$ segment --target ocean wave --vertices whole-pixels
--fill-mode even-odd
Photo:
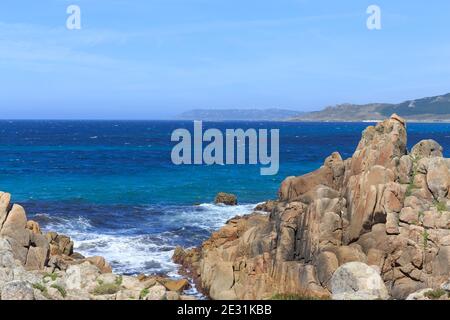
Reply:
[[[95,216],[63,216],[56,214],[42,213],[36,214],[33,218],[42,224],[44,231],[55,231],[70,236],[75,244],[75,250],[86,256],[100,255],[106,258],[113,267],[114,272],[124,274],[164,274],[174,277],[181,277],[178,273],[178,266],[171,261],[176,245],[191,247],[199,245],[214,231],[220,228],[226,221],[235,216],[248,214],[253,211],[255,204],[246,204],[234,206],[217,205],[209,203],[203,203],[195,206],[151,206],[146,208],[136,206],[132,207],[133,212],[120,214],[116,212],[110,215],[110,219],[120,219],[117,221],[100,224]],[[121,225],[121,217],[128,222],[121,227],[112,229],[111,225]],[[92,219],[96,219],[94,224]]]

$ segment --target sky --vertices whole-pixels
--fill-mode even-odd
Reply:
[[[317,110],[340,103],[396,102],[450,92],[450,1],[362,0],[154,0],[2,0],[0,4],[0,119],[168,119],[180,112],[195,108],[282,108],[303,111]],[[366,25],[368,5],[377,4],[381,10],[381,30],[369,30]],[[81,30],[66,29],[67,6],[79,5],[81,12]]]

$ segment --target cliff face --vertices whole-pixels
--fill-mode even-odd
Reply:
[[[422,288],[436,288],[450,277],[450,208],[449,192],[450,180],[450,159],[442,158],[442,148],[433,140],[425,140],[416,145],[408,155],[406,147],[406,126],[403,118],[393,115],[390,119],[366,129],[352,157],[344,161],[338,153],[333,153],[318,170],[299,177],[287,177],[280,186],[278,200],[261,206],[268,214],[257,212],[245,217],[232,219],[199,248],[188,253],[178,252],[175,259],[189,268],[198,279],[199,283],[213,299],[258,299],[269,298],[275,294],[295,294],[311,296],[328,297],[334,291],[332,278],[338,268],[349,262],[361,262],[370,266],[380,274],[390,296],[403,299],[409,294]]]

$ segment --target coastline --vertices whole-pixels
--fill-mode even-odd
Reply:
[[[25,209],[17,204],[10,204],[11,197],[10,193],[0,192],[0,300],[190,300],[195,299],[195,292],[186,291],[192,287],[186,278],[171,278],[161,275],[147,275],[141,274],[134,276],[113,273],[111,265],[101,256],[86,257],[74,250],[75,245],[70,237],[51,231],[43,232],[37,222],[27,219]]]
[[[384,121],[383,119],[379,119],[363,120],[362,119],[356,120],[341,119],[319,120],[312,120],[302,119],[300,120],[284,120],[287,122],[297,122],[302,123],[300,122],[311,123],[378,123]],[[441,119],[429,120],[428,120],[406,119],[408,118],[404,119],[409,123],[419,124],[423,123],[424,124],[438,124],[440,123],[445,124],[450,123],[450,119],[440,120]]]
[[[300,177],[287,177],[280,186],[278,199],[262,204],[258,209],[268,212],[263,214],[257,212],[230,220],[199,247],[189,250],[178,249],[174,258],[188,274],[193,276],[200,290],[214,299],[303,299],[365,300],[396,299],[419,300],[450,299],[450,203],[448,196],[450,182],[450,159],[442,158],[442,147],[433,140],[424,140],[415,145],[410,152],[406,150],[406,121],[394,114],[390,119],[366,129],[352,158],[343,160],[337,152],[328,157],[320,169]]]
[[[199,292],[213,299],[286,299],[294,297],[301,299],[420,299],[429,300],[427,293],[447,290],[450,271],[450,203],[448,190],[450,185],[450,163],[442,155],[442,147],[432,140],[419,141],[410,151],[406,151],[406,121],[394,114],[391,118],[366,129],[352,157],[343,160],[337,152],[326,158],[321,168],[302,176],[286,178],[281,184],[277,199],[257,204],[249,213],[229,218],[199,246],[190,249],[176,248],[172,259],[180,266],[181,279],[171,279],[164,276],[150,275],[127,276],[113,273],[110,264],[101,256],[87,258],[75,252],[73,240],[66,236],[52,232],[43,233],[36,222],[28,220],[24,209],[17,205],[10,205],[10,194],[0,193],[0,254],[2,267],[6,272],[0,283],[1,298],[51,299],[112,300],[138,299],[143,300],[182,300],[196,298],[185,294],[191,278]],[[220,201],[229,202],[222,208],[240,211],[236,198],[222,193]]]

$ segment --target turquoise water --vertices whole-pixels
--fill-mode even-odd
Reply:
[[[172,164],[170,154],[174,143],[169,140],[172,130],[179,128],[193,129],[193,122],[181,121],[0,121],[0,189],[12,193],[14,201],[24,205],[30,217],[37,220],[48,230],[52,229],[68,234],[75,239],[78,251],[88,255],[101,254],[111,261],[115,271],[126,273],[176,273],[176,267],[169,261],[175,245],[192,246],[197,245],[233,215],[249,213],[254,204],[275,197],[280,183],[286,176],[303,174],[319,167],[330,153],[338,150],[344,158],[350,157],[356,147],[366,123],[326,123],[228,122],[203,124],[205,128],[234,129],[260,128],[280,130],[280,172],[274,176],[260,176],[260,165],[203,165],[177,166]],[[447,156],[450,149],[450,124],[409,124],[409,147],[423,138],[433,138],[442,145]],[[241,205],[233,208],[212,205],[215,194],[221,191],[236,193]]]

